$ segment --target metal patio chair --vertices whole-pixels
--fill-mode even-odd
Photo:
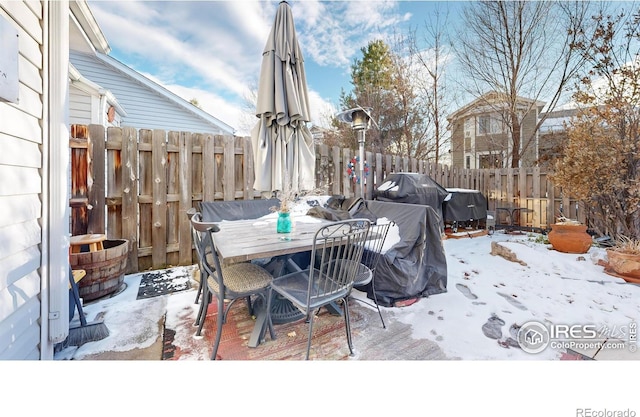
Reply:
[[[361,262],[353,285],[355,288],[364,287],[370,284],[373,298],[374,304],[358,298],[352,297],[350,298],[376,308],[381,320],[384,329],[386,326],[379,307],[375,290],[375,270],[382,253],[383,247],[390,228],[396,223],[392,221],[387,223],[371,225],[369,236],[365,244]]]
[[[214,237],[214,233],[219,230],[217,224],[202,221],[200,213],[196,213],[190,218],[200,269],[200,280],[205,283],[202,290],[202,297],[196,323],[199,327],[195,335],[200,336],[208,307],[214,297],[217,299],[218,312],[216,334],[211,359],[215,360],[220,342],[223,326],[226,322],[229,311],[233,304],[240,299],[250,299],[251,295],[262,299],[264,307],[267,303],[266,296],[273,277],[270,273],[260,266],[248,262],[238,263],[223,267],[220,263]],[[267,318],[266,323],[273,340],[274,334],[271,322]],[[260,343],[263,339],[266,329],[262,328],[260,334]],[[250,314],[253,314],[251,302],[249,304]]]
[[[192,238],[197,256],[200,275],[199,284],[196,296],[195,303],[199,304],[202,297],[207,280],[207,271],[202,264],[202,259],[208,256],[202,251],[206,250],[203,246],[203,234],[205,233],[196,229],[193,224],[194,218],[197,223],[203,223],[201,213],[192,208],[187,211],[187,215],[189,219]],[[196,326],[199,326],[196,335],[201,336],[202,324],[201,319],[206,316],[206,307],[201,303],[195,323]],[[214,223],[209,223],[209,227],[218,227]],[[211,301],[209,296],[208,302]]]
[[[290,273],[273,279],[269,290],[267,311],[271,312],[271,302],[275,292],[291,302],[295,306],[308,318],[309,326],[306,359],[308,359],[311,345],[315,312],[321,307],[341,301],[343,307],[346,333],[349,350],[353,355],[353,348],[350,328],[349,313],[347,298],[350,293],[361,262],[365,242],[369,232],[370,221],[366,219],[351,219],[332,223],[321,228],[315,234],[310,258],[312,262],[307,269]],[[272,325],[270,316],[267,324]]]
[[[192,236],[192,240],[196,248],[196,252],[199,250],[198,246],[201,239],[201,233],[196,231],[191,224],[191,220],[193,216],[197,214],[197,220],[202,222],[201,214],[194,208],[189,208],[186,213],[190,223],[190,227]],[[200,297],[201,297],[206,279],[200,279],[198,289],[196,294],[195,303],[197,305],[200,301]],[[200,256],[198,256],[198,261],[199,269],[202,276],[203,270],[200,264]],[[198,317],[195,323],[199,323],[199,315]]]
[[[224,221],[228,221],[259,218],[271,212],[271,207],[277,206],[280,202],[276,199],[262,199],[258,200],[245,200],[223,201],[203,201],[198,204],[199,209],[191,208],[186,212],[189,219],[198,211],[201,221],[217,223]],[[196,295],[195,304],[199,303],[200,298],[202,294],[203,281],[201,281]],[[193,238],[194,243],[196,238]]]

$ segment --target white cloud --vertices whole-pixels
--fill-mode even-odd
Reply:
[[[187,100],[196,97],[204,110],[240,131],[247,124],[246,98],[259,77],[262,51],[272,25],[279,1],[162,1],[158,2],[136,1],[102,1],[90,0],[89,5],[112,48],[111,55],[138,71],[147,74],[157,82]],[[307,65],[312,62],[327,71],[311,74],[307,68],[307,80],[313,83],[314,76],[324,80],[332,74],[348,72],[353,58],[369,40],[382,37],[385,31],[391,31],[397,23],[407,20],[407,16],[398,13],[397,1],[358,2],[305,0],[291,3],[298,36]],[[322,125],[327,113],[335,113],[335,105],[321,91],[309,91],[313,123]]]
[[[164,10],[174,17],[168,21],[166,16],[161,19],[148,19],[144,21],[135,20],[126,15],[115,14],[100,7],[94,7],[96,15],[102,28],[107,34],[108,41],[118,50],[134,56],[134,62],[124,62],[140,71],[152,71],[165,83],[180,82],[189,72],[201,80],[200,84],[213,86],[237,95],[245,92],[246,80],[249,75],[257,72],[259,67],[256,59],[247,60],[240,47],[233,49],[238,40],[228,31],[220,31],[212,28],[205,35],[201,29],[181,30],[187,26],[193,12],[185,16],[185,11],[175,14],[173,10]],[[254,71],[246,72],[237,70],[250,67]],[[150,10],[148,16],[158,14]],[[137,8],[137,12],[142,14],[142,8]],[[254,63],[253,69],[248,63]],[[144,61],[147,65],[138,64]],[[193,28],[201,28],[197,24]],[[116,8],[109,10],[120,10]]]
[[[396,11],[398,3],[394,1],[366,2],[361,1],[323,2],[312,1],[299,3],[301,13],[296,16],[297,32],[306,55],[321,65],[348,68],[354,57],[370,40],[382,38],[386,40],[388,32],[393,30],[398,24],[409,19],[411,14],[400,15]]]
[[[322,98],[318,92],[309,89],[309,96],[311,115],[311,122],[316,125],[327,127],[329,121],[328,116],[336,114],[337,110],[334,104]]]

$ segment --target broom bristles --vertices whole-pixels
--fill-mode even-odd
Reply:
[[[66,345],[71,346],[77,346],[79,347],[88,342],[92,342],[101,340],[109,336],[109,331],[107,327],[104,323],[100,322],[101,323],[90,323],[84,326],[81,326],[69,329],[69,334]]]

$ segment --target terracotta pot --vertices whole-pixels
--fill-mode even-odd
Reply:
[[[621,252],[611,249],[607,249],[607,253],[609,266],[614,272],[624,278],[627,277],[631,278],[631,282],[640,282],[640,255]]]
[[[566,224],[557,223],[551,225],[551,231],[548,235],[548,239],[555,250],[566,253],[575,253],[579,254],[586,253],[593,243],[591,236],[586,231],[588,226],[584,225]]]

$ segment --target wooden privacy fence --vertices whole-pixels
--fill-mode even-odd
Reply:
[[[253,189],[254,170],[250,138],[172,131],[111,127],[107,129],[100,125],[71,125],[71,230],[73,235],[89,233],[106,233],[109,239],[129,239],[131,246],[128,261],[128,273],[174,265],[188,265],[194,262],[189,224],[186,211],[203,201],[247,199],[260,198],[260,193]],[[547,228],[559,214],[561,206],[566,217],[585,220],[575,201],[562,196],[548,179],[548,174],[537,168],[469,170],[449,167],[411,158],[367,152],[366,159],[369,166],[369,175],[365,177],[365,197],[370,199],[375,188],[381,183],[389,172],[417,172],[426,174],[446,188],[463,188],[480,190],[487,198],[489,211],[499,207],[520,207],[529,209],[521,213],[520,224],[529,227]],[[341,194],[349,197],[355,195],[356,186],[347,176],[347,165],[357,151],[316,144],[316,185],[332,195]]]

